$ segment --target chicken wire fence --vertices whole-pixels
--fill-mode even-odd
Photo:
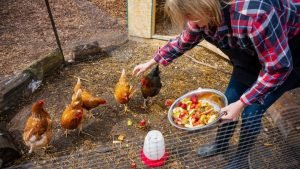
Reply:
[[[245,157],[251,168],[298,168],[299,162],[299,128],[287,128],[289,135],[283,135],[267,113],[262,119],[262,127],[259,125],[261,121],[253,121],[254,117],[250,119],[244,119],[252,122],[243,126],[240,120],[236,127],[231,125],[219,130],[219,140],[223,144],[217,148],[223,150],[223,154],[204,158],[197,155],[198,148],[206,144],[210,144],[214,142],[217,134],[217,127],[212,127],[208,129],[191,132],[180,130],[170,125],[166,117],[162,121],[162,125],[151,128],[161,131],[164,137],[165,143],[165,147],[169,154],[166,163],[159,168],[223,168],[233,159],[241,160],[236,155]],[[58,36],[60,39],[62,48],[67,60],[74,57],[74,52],[99,46],[103,43],[109,42],[111,44],[126,39],[124,27],[119,25],[119,20],[111,17],[104,12],[97,8],[88,1],[77,0],[71,1],[54,1],[50,0],[49,3],[56,24]],[[130,134],[135,136],[115,144],[108,142],[104,147],[103,142],[89,150],[60,151],[50,154],[51,158],[43,158],[43,154],[39,159],[32,160],[28,159],[19,164],[8,168],[148,168],[142,163],[140,155],[147,132],[142,135]],[[35,34],[28,34],[33,37],[30,42],[25,40],[19,45],[32,48],[31,55],[42,55],[57,47],[55,37],[52,32],[52,28],[48,16],[47,9],[43,1],[31,1],[20,8],[24,2],[19,0],[13,1],[0,1],[2,9],[1,13],[5,21],[1,23],[2,34],[8,28],[10,29],[19,27],[18,31],[22,33],[22,37],[13,34],[15,40],[10,43],[18,43],[18,39],[25,37],[26,31],[38,29]],[[296,126],[300,124],[300,118],[295,112],[294,108],[285,118]],[[14,11],[19,11],[15,19],[6,19]],[[40,13],[33,17],[25,18],[36,9]],[[243,127],[249,131],[240,139],[240,132]],[[237,165],[236,168],[246,168],[244,160]],[[38,22],[32,26],[22,27],[35,21]],[[125,127],[122,129],[128,133],[135,131],[130,130]],[[254,138],[253,133],[259,131],[258,137]],[[25,24],[18,21],[18,17],[22,18],[19,20],[26,20]],[[35,39],[39,39],[42,41],[31,41]],[[226,146],[227,140],[229,144],[227,149]],[[300,111],[299,106],[295,110]],[[10,25],[13,23],[17,25]],[[79,55],[85,54],[84,52]],[[17,45],[15,51],[17,51]]]
[[[219,141],[225,144],[228,140],[228,150],[224,144],[218,148],[224,150],[222,154],[206,157],[201,157],[197,155],[198,148],[204,145],[213,143],[216,139],[217,128],[223,127],[212,127],[208,129],[196,131],[185,131],[177,129],[169,124],[165,118],[164,121],[165,125],[154,129],[161,131],[164,137],[165,143],[165,149],[168,153],[168,158],[165,163],[161,168],[223,168],[227,165],[235,158],[238,163],[233,168],[246,168],[248,162],[250,168],[276,168],[280,169],[289,168],[298,168],[300,155],[299,151],[299,127],[287,127],[286,130],[289,131],[287,135],[282,135],[280,131],[270,116],[267,113],[261,120],[252,121],[251,128],[245,135],[240,134],[242,128],[251,126],[249,124],[243,126],[241,120],[237,124],[236,128],[228,125],[226,129],[221,129]],[[144,145],[144,137],[137,136],[116,144],[110,143],[104,146],[97,146],[91,150],[70,152],[60,152],[52,154],[53,158],[45,160],[26,162],[20,165],[8,167],[11,168],[85,168],[149,168],[141,161],[141,151]],[[300,106],[295,106],[285,110],[277,110],[286,112],[285,119],[291,123],[298,125],[300,124],[300,118],[297,114],[300,110]],[[150,147],[150,156],[157,153],[155,146]],[[257,138],[253,137],[253,131],[260,131]],[[243,120],[249,122],[255,116]],[[239,162],[245,155],[247,164],[244,160]],[[231,138],[231,131],[235,132]],[[284,106],[289,108],[289,105]],[[262,128],[260,125],[262,121]]]

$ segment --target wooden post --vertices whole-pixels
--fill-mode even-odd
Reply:
[[[128,33],[130,36],[134,36],[146,38],[151,38],[152,34],[154,31],[154,26],[153,21],[155,24],[155,13],[153,16],[153,12],[155,12],[155,0],[127,0],[128,9]]]

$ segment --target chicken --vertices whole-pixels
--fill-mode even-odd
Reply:
[[[44,107],[44,101],[42,100],[38,100],[40,101],[35,102],[32,107],[32,112],[31,116],[27,119],[24,130],[23,135],[23,139],[26,145],[30,148],[29,153],[32,153],[33,149],[43,148],[47,148],[51,140],[52,136],[52,121],[50,115],[44,110],[43,105]]]
[[[147,104],[147,99],[155,96],[158,95],[161,89],[162,85],[160,77],[159,67],[158,65],[153,69],[152,69],[150,73],[144,77],[142,78],[141,83],[141,91],[144,98],[144,108],[146,108],[147,107],[146,102]]]
[[[122,72],[121,76],[118,82],[115,87],[114,94],[114,96],[117,102],[124,105],[124,111],[126,112],[128,110],[127,105],[130,99],[133,95],[135,91],[133,88],[132,84],[131,86],[127,78],[125,73],[125,69],[123,69]]]
[[[67,138],[68,132],[68,130],[78,129],[79,133],[82,131],[82,123],[85,116],[85,113],[83,108],[82,95],[82,91],[80,88],[75,95],[73,95],[71,104],[67,105],[67,106],[62,114],[61,120],[61,124],[64,129],[65,129],[65,134]]]
[[[89,116],[92,117],[93,117],[93,113],[92,115],[91,110],[97,107],[102,104],[106,104],[106,100],[102,98],[95,96],[94,96],[88,91],[84,89],[82,89],[81,82],[80,78],[79,77],[77,83],[74,88],[74,92],[72,97],[76,97],[75,96],[79,89],[83,90],[82,91],[81,96],[83,104],[83,108],[88,111]]]

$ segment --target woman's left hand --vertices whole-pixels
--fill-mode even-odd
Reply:
[[[235,102],[230,104],[227,106],[221,109],[221,113],[222,112],[226,111],[227,113],[226,115],[222,116],[222,119],[225,120],[237,121],[239,117],[240,114],[246,105],[242,102],[239,100]]]

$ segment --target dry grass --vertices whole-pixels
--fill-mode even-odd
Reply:
[[[163,104],[167,98],[176,98],[189,91],[200,87],[213,88],[224,91],[228,80],[228,75],[219,72],[192,62],[187,58],[183,57],[179,59],[173,64],[167,67],[161,67],[161,72],[163,87],[159,96],[156,97],[153,102],[146,111],[142,107],[143,99],[139,90],[129,104],[130,113],[123,113],[123,108],[118,105],[114,100],[113,95],[113,89],[120,76],[122,68],[125,68],[129,77],[134,66],[147,60],[162,43],[154,40],[153,41],[135,42],[130,42],[126,44],[109,54],[111,57],[103,56],[99,59],[82,63],[78,63],[65,68],[57,74],[49,77],[42,86],[31,98],[24,100],[16,111],[16,116],[9,122],[9,130],[13,133],[14,137],[18,142],[18,146],[23,150],[24,154],[20,161],[29,161],[46,160],[66,154],[70,154],[80,150],[91,150],[95,147],[107,144],[111,146],[113,142],[121,134],[126,137],[121,146],[125,146],[126,142],[131,145],[133,143],[129,141],[133,138],[142,141],[146,133],[151,129],[158,129],[167,135],[173,133],[178,130],[170,126],[166,116],[166,108]],[[108,104],[100,107],[94,110],[95,119],[86,120],[84,123],[84,133],[78,136],[76,132],[70,134],[68,138],[64,137],[62,129],[60,125],[60,117],[65,105],[69,103],[73,86],[76,82],[76,77],[80,77],[87,80],[82,82],[84,86],[94,93],[108,100]],[[45,99],[46,103],[46,110],[50,113],[53,120],[53,128],[54,136],[51,146],[44,156],[42,151],[32,155],[28,155],[21,139],[21,135],[25,121],[29,114],[31,105],[36,100],[41,98]],[[230,71],[230,65],[211,53],[198,47],[189,53],[201,61],[223,67]],[[148,126],[145,130],[134,127],[142,119],[147,119]],[[139,78],[133,78],[132,83],[137,87],[140,80]],[[132,119],[134,126],[127,126],[127,119]],[[178,140],[183,139],[178,135]],[[203,139],[204,143],[208,139]]]

